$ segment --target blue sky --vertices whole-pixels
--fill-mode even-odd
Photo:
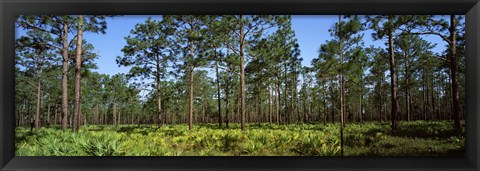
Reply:
[[[121,56],[124,54],[120,51],[126,44],[124,37],[127,36],[137,23],[143,23],[149,16],[143,16],[137,15],[135,16],[123,16],[107,19],[107,27],[106,34],[101,34],[85,33],[84,36],[87,41],[94,45],[96,51],[100,56],[95,62],[99,68],[96,72],[112,75],[118,73],[127,73],[130,68],[118,67],[115,61],[117,56]],[[311,60],[318,56],[318,51],[321,44],[328,40],[332,39],[328,31],[338,20],[338,16],[313,16],[303,15],[301,16],[292,16],[292,26],[295,32],[300,47],[303,66],[310,66]],[[441,39],[436,36],[423,36],[424,39],[433,43],[438,43],[433,52],[440,52],[445,50],[445,44]],[[371,37],[371,31],[364,31],[364,42],[367,47],[371,45],[384,47],[385,40],[373,41]],[[18,37],[26,32],[18,28],[16,37]],[[161,19],[161,16],[150,16],[154,19]]]

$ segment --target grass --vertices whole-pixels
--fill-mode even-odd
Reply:
[[[41,128],[37,131],[30,132],[29,128],[22,127],[16,128],[16,156],[22,156],[340,156],[339,124],[297,124],[285,125],[263,124],[247,124],[247,131],[241,132],[239,124],[230,124],[230,129],[220,128],[215,124],[196,124],[190,132],[187,125],[179,125],[158,127],[154,125],[88,126],[75,133],[70,130],[63,131],[57,127]],[[373,122],[361,124],[347,124],[345,130],[345,142],[344,155],[349,156],[458,156],[464,153],[464,137],[456,135],[453,130],[453,123],[445,121],[428,122],[424,121],[414,121],[412,122],[400,122],[398,131],[392,132],[389,125],[384,125]]]

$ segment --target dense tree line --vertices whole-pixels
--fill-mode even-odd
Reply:
[[[63,129],[71,127],[74,131],[87,124],[173,124],[188,123],[191,129],[195,123],[218,123],[219,127],[228,126],[230,122],[241,123],[242,130],[246,130],[246,123],[266,122],[274,124],[340,122],[342,132],[344,125],[353,122],[377,121],[382,123],[391,122],[392,130],[396,130],[399,120],[454,120],[455,128],[460,131],[465,108],[465,92],[464,19],[460,16],[418,16],[406,15],[338,16],[338,21],[327,30],[331,35],[331,39],[320,44],[318,56],[311,61],[311,67],[302,66],[301,52],[293,29],[291,16],[236,15],[226,16],[194,16],[190,15],[162,16],[161,20],[148,19],[142,23],[138,23],[125,38],[127,45],[121,50],[124,55],[116,57],[116,65],[132,67],[127,74],[106,75],[91,71],[96,68],[94,60],[99,57],[94,51],[94,46],[82,37],[83,32],[105,33],[108,16],[19,16],[16,25],[27,33],[16,40],[16,126],[27,126],[33,124],[37,130],[40,126],[61,125]],[[444,53],[433,53],[435,45],[425,40],[425,35],[437,36],[448,45]],[[365,46],[364,40],[370,38],[385,43],[383,47]],[[210,69],[216,70],[212,75]]]

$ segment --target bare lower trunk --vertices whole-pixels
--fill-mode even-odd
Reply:
[[[229,126],[229,99],[230,101],[229,96],[230,92],[229,81],[231,78],[230,79],[230,75],[231,74],[227,73],[228,78],[226,80],[226,89],[225,93],[226,97],[225,100],[226,98],[226,106],[225,104],[226,111],[226,115],[225,120],[226,128],[230,127]],[[227,53],[228,55],[228,52]]]
[[[41,79],[40,70],[37,75],[37,88],[36,111],[34,125],[36,130],[38,130],[40,126],[40,114],[41,98]]]
[[[62,51],[62,100],[62,129],[66,130],[65,129],[68,127],[68,101],[67,92],[68,94],[67,85],[68,63],[69,62],[68,51],[68,44],[69,46],[68,39],[68,34],[69,32],[68,27],[68,23],[63,23],[62,41],[63,46]]]
[[[193,66],[190,66],[190,72],[189,95],[190,96],[189,101],[189,130],[193,129],[192,128],[193,122]]]
[[[276,96],[276,121],[279,126],[280,122],[280,83],[278,78],[277,80],[277,84],[276,91],[277,89]]]
[[[80,88],[81,74],[82,52],[82,45],[83,35],[82,37],[83,31],[83,16],[81,15],[77,17],[79,19],[78,23],[76,53],[75,74],[74,91],[75,95],[74,104],[74,112],[73,131],[77,132],[80,126]]]
[[[271,91],[271,87],[272,86],[268,85],[268,107],[269,105],[268,111],[269,123],[272,123],[272,112],[273,108],[271,100],[272,101],[271,93],[272,95]]]
[[[117,113],[116,108],[116,99],[114,99],[113,106],[113,125],[114,125],[118,124],[116,122],[116,118],[117,114],[116,111]]]
[[[49,100],[47,100],[47,117],[46,122],[47,126],[51,123],[50,118],[50,109],[51,103],[50,105]]]
[[[343,61],[342,36],[343,35],[339,34],[339,47],[340,51],[339,55],[340,59],[339,58],[340,64],[340,114],[341,124],[340,128],[341,144],[341,156],[345,155],[344,154],[344,150],[343,148],[344,144],[343,140],[344,134],[343,136],[344,126],[344,89],[343,70]],[[341,15],[339,15],[339,25],[338,32],[341,33],[341,29],[340,25],[341,21]]]
[[[241,125],[242,131],[245,131],[246,130],[245,125],[245,101],[245,92],[244,87],[245,89],[245,84],[244,75],[245,77],[244,68],[244,36],[243,23],[242,18],[243,20],[243,15],[240,15],[240,21],[239,25],[240,31],[240,77],[241,105]]]
[[[397,128],[397,120],[398,110],[397,112],[398,107],[397,92],[397,87],[395,67],[395,62],[393,46],[394,46],[393,41],[392,27],[391,29],[388,29],[388,42],[389,46],[390,64],[391,86],[391,95],[392,107],[391,105],[392,110],[391,112],[392,130],[396,130]],[[391,20],[392,16],[390,16],[389,20]]]
[[[456,22],[455,15],[451,15],[450,18],[450,42],[451,42],[450,47],[451,52],[450,55],[450,66],[452,90],[452,97],[453,109],[454,123],[455,129],[457,132],[461,132],[460,114],[459,95],[458,90],[457,69],[456,47]]]
[[[217,95],[218,111],[218,122],[220,129],[222,126],[222,122],[221,109],[221,105],[220,88],[220,79],[218,67],[218,61],[216,61],[216,76],[217,80],[216,78],[217,86]]]
[[[191,63],[189,67],[189,73],[190,77],[189,78],[189,111],[189,130],[191,130],[193,125],[193,91],[194,71],[194,67],[192,63]],[[193,44],[190,40],[189,45],[190,43],[190,57],[193,58],[194,49]]]
[[[98,116],[99,112],[98,109],[98,105],[99,104],[95,105],[94,118],[94,124],[97,125],[98,125]]]

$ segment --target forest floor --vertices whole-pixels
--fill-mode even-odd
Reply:
[[[247,129],[243,134],[239,124],[230,123],[229,128],[218,128],[218,124],[195,124],[192,130],[188,131],[188,125],[168,125],[160,127],[153,125],[139,125],[101,126],[91,125],[84,127],[77,133],[73,133],[70,129],[63,131],[57,126],[50,126],[50,128],[41,128],[37,131],[30,132],[30,128],[22,127],[16,128],[16,156],[23,156],[340,156],[339,124],[300,124],[278,125],[265,123],[259,124],[247,124]],[[347,123],[345,130],[345,139],[344,156],[464,156],[464,135],[456,135],[453,129],[453,122],[447,121],[413,121],[411,122],[400,122],[397,131],[392,132],[389,124],[381,124],[377,122],[369,122],[361,124]]]

